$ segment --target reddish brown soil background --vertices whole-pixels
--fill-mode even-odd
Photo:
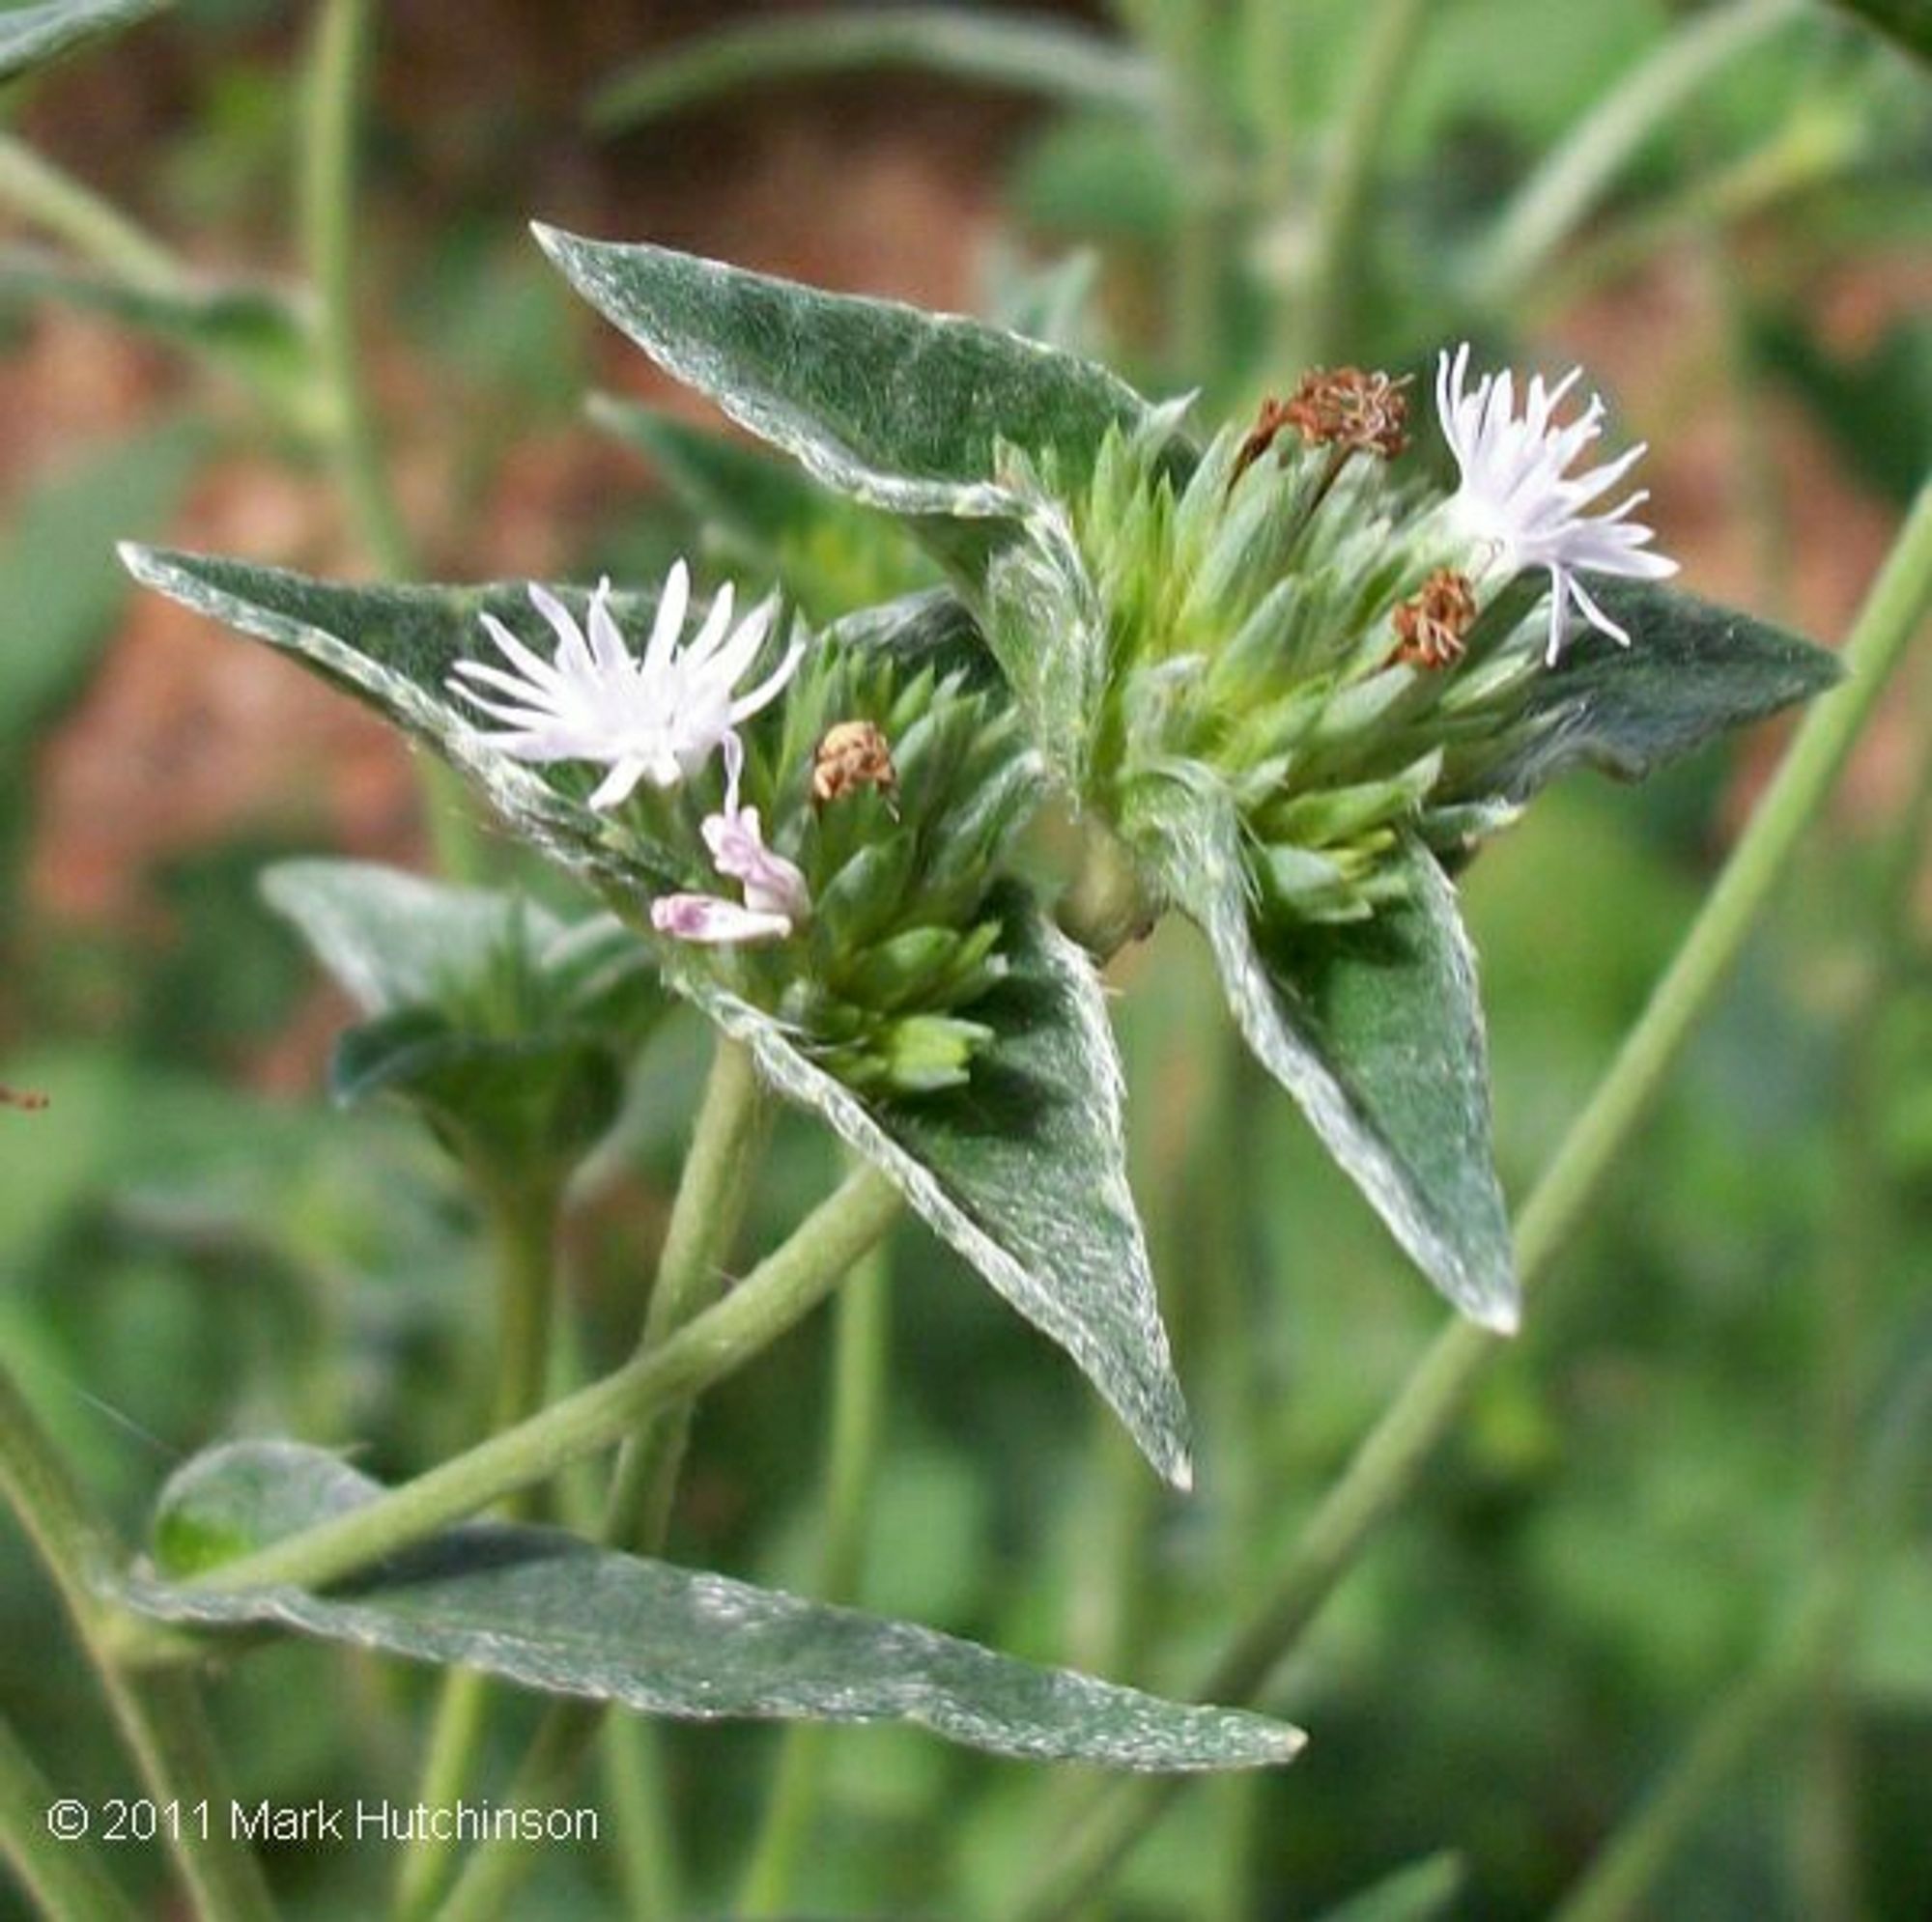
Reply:
[[[998,168],[1034,113],[1011,99],[899,80],[774,91],[730,113],[703,113],[624,143],[592,142],[577,116],[595,80],[646,49],[752,8],[682,4],[544,8],[504,0],[416,0],[385,9],[375,84],[371,212],[363,277],[380,396],[406,510],[438,572],[532,575],[568,563],[571,528],[615,490],[645,498],[638,469],[586,427],[553,428],[525,442],[462,515],[451,514],[443,369],[399,341],[381,301],[397,263],[447,219],[484,206],[513,228],[526,211],[584,231],[663,240],[838,287],[955,307],[971,303],[975,257],[998,223]],[[157,863],[186,848],[266,823],[354,853],[412,862],[422,855],[416,785],[405,752],[386,729],[266,652],[240,647],[158,598],[129,593],[123,625],[91,690],[41,749],[28,914],[80,926],[158,927],[151,878]],[[1548,349],[1582,358],[1624,396],[1652,438],[1656,520],[1692,584],[1835,641],[1889,543],[1892,514],[1848,480],[1797,411],[1775,404],[1766,438],[1793,550],[1774,584],[1745,512],[1718,294],[1694,258],[1675,256],[1567,316]],[[0,368],[0,500],[86,442],[100,442],[194,396],[201,380],[176,357],[98,321],[49,310]],[[210,97],[187,38],[152,30],[55,76],[33,99],[23,130],[78,175],[158,223],[150,155],[181,144]],[[242,435],[205,473],[169,536],[179,544],[343,574],[361,565],[326,478],[291,466]],[[225,226],[186,244],[208,264],[292,271],[295,246],[282,181],[237,185]],[[1817,286],[1815,317],[1840,346],[1857,347],[1932,291],[1932,268],[1848,272]],[[1870,740],[1839,806],[1847,824],[1887,816],[1905,776],[1902,700]],[[647,389],[650,372],[608,329],[596,332],[596,377],[606,384]],[[245,61],[291,73],[299,49],[285,23],[233,47]],[[267,1079],[301,1075],[321,1027],[266,1068]],[[1776,744],[1764,740],[1740,779],[1739,812]]]

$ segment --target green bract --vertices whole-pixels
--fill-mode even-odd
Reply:
[[[1831,658],[1780,632],[1650,583],[1591,581],[1591,591],[1634,641],[1627,651],[1591,635],[1547,669],[1532,583],[1490,583],[1462,659],[1433,670],[1397,662],[1393,612],[1435,569],[1474,563],[1427,487],[1361,451],[1350,460],[1285,438],[1243,467],[1241,438],[1225,432],[1201,455],[1182,433],[1179,409],[1154,407],[1093,361],[950,316],[832,295],[649,247],[601,244],[540,229],[539,239],[577,287],[654,358],[838,492],[899,516],[949,570],[1056,781],[1089,826],[1092,861],[1071,900],[1081,930],[1104,950],[1172,905],[1204,928],[1242,1033],[1434,1283],[1478,1320],[1512,1327],[1518,1293],[1503,1200],[1492,1168],[1486,1055],[1474,966],[1447,871],[1555,773],[1580,759],[1631,774],[1831,684]]]

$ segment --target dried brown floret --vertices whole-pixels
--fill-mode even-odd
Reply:
[[[1468,578],[1452,569],[1440,568],[1431,574],[1416,594],[1397,606],[1392,618],[1399,643],[1392,657],[1397,662],[1432,671],[1445,668],[1461,659],[1465,650],[1466,636],[1476,619],[1479,608]]]
[[[1394,378],[1384,372],[1347,367],[1313,370],[1304,375],[1293,395],[1280,407],[1280,423],[1293,426],[1309,443],[1376,454],[1392,460],[1406,447],[1407,377]]]
[[[865,787],[875,788],[891,800],[897,792],[897,774],[886,736],[874,722],[863,719],[836,722],[819,742],[813,755],[810,787],[812,800],[820,807]]]

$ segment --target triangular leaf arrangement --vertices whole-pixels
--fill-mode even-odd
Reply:
[[[657,361],[830,486],[899,514],[952,572],[1054,778],[1076,809],[1121,844],[1151,907],[1178,906],[1208,933],[1240,1031],[1426,1273],[1467,1314],[1503,1329],[1518,1314],[1506,1219],[1492,1162],[1485,1051],[1472,957],[1447,876],[1557,773],[1580,761],[1631,777],[1833,684],[1836,664],[1796,636],[1645,579],[1596,579],[1577,605],[1595,624],[1547,664],[1545,635],[1562,639],[1564,608],[1528,590],[1538,578],[1498,562],[1511,544],[1470,532],[1481,487],[1446,501],[1396,465],[1408,438],[1402,383],[1351,370],[1307,378],[1293,399],[1196,448],[1182,436],[1179,410],[1139,397],[1095,364],[956,319],[803,288],[653,247],[611,245],[541,230],[539,239],[579,290]],[[1561,396],[1532,382],[1520,424],[1508,381],[1480,388],[1478,466],[1537,451]],[[1550,493],[1591,566],[1661,575],[1641,529],[1580,512],[1598,490]],[[1595,412],[1549,471],[1557,475],[1597,431]],[[1552,596],[1577,597],[1576,573],[1549,578]],[[1445,356],[1444,426],[1455,417]]]
[[[460,662],[483,653],[481,616],[529,631],[527,589],[340,587],[231,561],[129,549],[132,572],[187,606],[290,652],[435,748],[471,777],[510,826],[587,880],[649,946],[668,983],[750,1044],[765,1079],[882,1167],[917,1211],[1019,1312],[1074,1356],[1169,1481],[1190,1479],[1185,1415],[1158,1312],[1145,1241],[1126,1185],[1119,1068],[1092,962],[1051,927],[1020,881],[1003,877],[1007,849],[1039,791],[1039,772],[954,601],[929,593],[857,614],[813,641],[783,700],[743,725],[743,791],[756,796],[762,834],[810,899],[810,917],[788,940],[742,948],[687,944],[663,931],[667,904],[711,898],[705,825],[722,777],[714,767],[664,795],[642,786],[626,806],[592,806],[593,770],[528,765],[477,726],[451,687]],[[485,1065],[415,1011],[364,1033],[342,1060],[345,1092],[394,1087],[438,1109],[456,1072],[471,1088]],[[395,998],[366,961],[368,919],[421,921],[423,902],[360,879],[346,905],[339,873],[319,890],[314,872],[277,892],[373,1008]],[[889,744],[889,761],[844,793],[813,750],[842,724]],[[609,594],[602,607],[629,634],[651,625],[655,597]],[[559,586],[554,600],[580,621],[590,620],[591,596]]]

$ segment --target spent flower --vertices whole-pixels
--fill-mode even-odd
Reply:
[[[1572,476],[1570,468],[1602,433],[1605,404],[1594,394],[1582,413],[1563,426],[1553,419],[1558,406],[1582,375],[1577,367],[1552,386],[1532,376],[1519,416],[1514,375],[1509,371],[1484,376],[1466,391],[1470,346],[1464,343],[1438,358],[1436,398],[1442,429],[1460,470],[1460,486],[1447,507],[1453,525],[1491,550],[1493,564],[1509,573],[1543,566],[1551,576],[1548,662],[1553,666],[1563,642],[1571,602],[1598,629],[1625,647],[1631,636],[1592,597],[1577,578],[1582,571],[1641,579],[1662,579],[1677,572],[1677,562],[1649,549],[1653,529],[1628,517],[1650,496],[1637,490],[1605,513],[1585,511],[1628,473],[1646,449],[1642,442],[1602,465]]]
[[[722,586],[693,638],[680,646],[690,602],[690,573],[681,559],[668,573],[641,659],[632,654],[609,607],[609,579],[599,582],[583,626],[545,588],[532,582],[528,596],[557,636],[554,657],[547,663],[491,613],[480,618],[509,668],[468,658],[454,664],[451,690],[505,727],[486,737],[491,745],[517,759],[537,763],[582,760],[610,769],[588,803],[598,809],[620,806],[643,780],[667,790],[696,774],[738,725],[769,705],[788,684],[805,650],[798,636],[776,668],[743,695],[736,692],[765,645],[777,604],[769,599],[734,625],[734,589]]]

